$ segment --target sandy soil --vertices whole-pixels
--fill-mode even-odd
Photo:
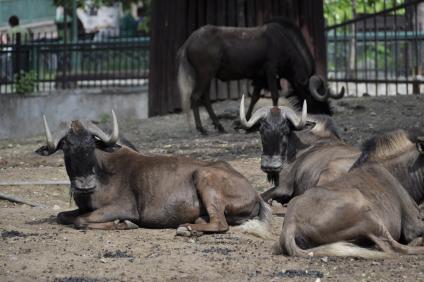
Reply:
[[[56,224],[55,217],[58,212],[74,208],[70,199],[67,185],[33,185],[0,185],[0,191],[17,196],[43,206],[33,208],[29,206],[0,201],[0,281],[161,281],[165,280],[188,281],[278,281],[288,279],[299,281],[313,281],[318,278],[328,281],[411,281],[424,280],[424,256],[405,256],[384,260],[368,260],[349,258],[292,258],[270,255],[274,240],[263,240],[231,230],[227,233],[192,238],[176,237],[174,229],[156,230],[140,229],[128,231],[81,231]],[[224,125],[229,133],[218,135],[205,117],[204,121],[210,134],[207,138],[191,132],[186,128],[184,116],[177,114],[143,120],[120,121],[121,130],[142,152],[167,154],[181,154],[208,160],[226,160],[249,179],[259,192],[269,187],[265,175],[259,170],[260,142],[258,133],[247,134],[232,130],[232,123],[237,113],[238,101],[213,104],[217,113],[222,116]],[[350,144],[358,145],[367,138],[384,129],[405,128],[424,128],[424,96],[400,96],[387,98],[346,98],[334,104],[335,113],[334,117],[342,130],[343,136]],[[43,142],[42,135],[20,140],[8,140],[0,142],[0,183],[10,182],[59,181],[67,180],[61,152],[49,157],[41,157],[33,153]],[[285,209],[276,203],[273,207],[274,213],[273,234],[277,239],[282,225]],[[269,104],[269,99],[261,102]]]

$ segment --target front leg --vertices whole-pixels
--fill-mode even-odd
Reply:
[[[87,213],[81,214],[81,212],[77,213],[78,210],[74,211],[71,215],[75,214],[77,216],[71,217],[66,214],[67,218],[67,224],[73,224],[75,228],[82,229],[86,228],[95,229],[108,229],[106,230],[115,229],[133,229],[135,224],[131,223],[138,220],[137,216],[131,214],[113,206],[106,206]],[[58,222],[59,220],[59,214],[58,216]],[[61,219],[64,217],[61,215]]]
[[[277,70],[276,66],[272,65],[273,64],[268,64],[266,67],[266,72],[268,87],[271,93],[272,98],[273,106],[278,106],[279,93],[278,92],[278,84],[279,82]]]

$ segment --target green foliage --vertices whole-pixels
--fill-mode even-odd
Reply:
[[[378,12],[392,7],[398,5],[402,4],[406,1],[404,0],[353,0],[324,0],[324,16],[328,25],[334,25],[353,18],[353,13],[354,11],[358,14]],[[404,14],[404,9],[398,12],[398,14]],[[355,7],[352,6],[355,1],[356,3]]]
[[[99,123],[102,124],[106,124],[108,123],[110,119],[110,115],[106,113],[101,113],[99,117]]]
[[[29,94],[33,93],[35,89],[36,77],[36,72],[32,70],[28,72],[26,72],[26,73],[22,71],[19,76],[16,77],[16,83],[15,88],[16,86],[16,93],[21,94]]]

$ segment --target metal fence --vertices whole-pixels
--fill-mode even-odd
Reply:
[[[38,34],[21,37],[21,33],[8,39],[8,43],[0,44],[0,94],[19,93],[27,93],[51,91],[58,89],[105,87],[141,86],[147,83],[149,68],[149,37],[118,38],[109,37],[101,40],[91,39],[79,40],[75,43],[70,43],[52,34]]]
[[[328,80],[336,84],[337,89],[344,85],[349,95],[361,96],[365,94],[375,96],[382,95],[417,94],[422,92],[422,82],[424,30],[424,0],[418,1],[411,0],[401,4],[390,6],[394,1],[384,0],[382,8],[379,12],[376,5],[369,6],[362,11],[371,9],[372,13],[358,14],[355,18],[326,28]]]

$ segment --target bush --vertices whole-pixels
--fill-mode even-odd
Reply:
[[[16,93],[21,94],[30,94],[34,92],[35,88],[36,78],[36,74],[34,71],[24,72],[22,71],[18,77],[17,75],[16,82]]]

